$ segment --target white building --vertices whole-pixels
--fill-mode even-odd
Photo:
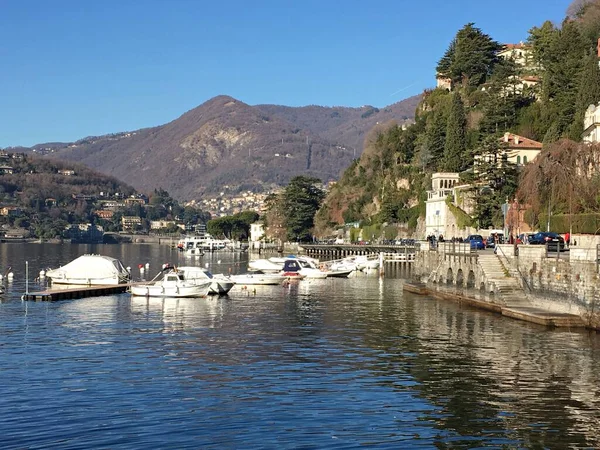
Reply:
[[[250,225],[250,241],[252,242],[256,242],[260,240],[265,234],[264,226],[261,222],[257,222]]]
[[[503,148],[497,156],[502,157],[505,153],[509,162],[518,166],[522,166],[534,160],[538,156],[542,149],[543,144],[537,141],[518,135],[512,133],[506,132],[502,138]],[[477,155],[475,157],[475,165],[482,160],[483,156]],[[489,156],[484,157],[489,159]]]
[[[590,105],[587,109],[585,113],[584,120],[584,124],[583,141],[587,143],[596,143],[600,142],[600,104],[598,105]]]
[[[446,200],[449,196],[454,194],[453,188],[459,184],[459,173],[434,173],[432,176],[432,190],[427,192],[426,211],[426,236],[433,235],[437,237],[441,236],[450,237],[447,232],[449,215],[453,214],[449,210]]]

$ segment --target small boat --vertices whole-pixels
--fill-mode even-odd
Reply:
[[[211,282],[209,294],[218,295],[225,295],[231,290],[236,283],[230,277],[220,274],[213,274],[206,269],[199,267],[181,266],[176,268],[178,272],[183,272],[184,280],[195,283],[198,282],[203,283],[208,280]]]
[[[354,273],[354,269],[348,269],[344,270],[328,270],[325,272],[328,278],[347,278],[353,271]]]
[[[279,273],[283,268],[283,263],[275,262],[268,259],[258,259],[256,260],[251,260],[248,265],[249,270],[258,271],[264,273]]]
[[[360,255],[355,258],[356,263],[358,264],[359,270],[369,270],[378,269],[380,264],[378,256],[373,257],[369,257],[365,255]]]
[[[210,279],[203,282],[195,282],[185,281],[184,277],[184,273],[172,268],[170,271],[164,274],[161,280],[140,284],[131,285],[131,294],[136,296],[157,297],[207,297],[212,282]]]
[[[280,285],[287,279],[285,276],[277,274],[271,274],[247,273],[249,274],[233,275],[232,274],[231,278],[236,284],[241,285]]]
[[[45,274],[51,281],[54,284],[85,285],[89,286],[94,285],[115,285],[127,283],[130,279],[130,274],[119,260],[108,256],[90,254],[86,254],[79,257],[64,266],[57,269],[47,270]]]
[[[223,240],[213,238],[210,234],[206,233],[207,234],[196,236],[188,236],[180,240],[177,245],[177,248],[183,251],[194,248],[195,249],[199,249],[207,251],[211,251],[221,250],[225,248],[231,242],[227,239]]]

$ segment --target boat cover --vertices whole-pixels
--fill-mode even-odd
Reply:
[[[111,257],[100,255],[87,254],[79,257],[64,266],[57,269],[50,270],[46,272],[46,276],[50,278],[79,279],[91,279],[89,280],[112,278],[112,277],[129,278],[129,273],[119,260]]]

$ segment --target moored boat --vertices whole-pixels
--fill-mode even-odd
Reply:
[[[204,297],[208,295],[212,282],[210,279],[203,282],[195,282],[185,281],[184,273],[174,269],[164,274],[162,279],[145,283],[135,284],[131,286],[131,294],[136,296],[157,297]]]
[[[259,259],[255,260],[251,260],[248,264],[249,270],[258,271],[264,273],[276,273],[280,272],[283,268],[283,263],[275,262],[268,259]]]
[[[181,266],[177,268],[178,272],[183,272],[184,280],[195,283],[197,282],[202,283],[208,280],[211,282],[209,294],[218,295],[225,295],[232,289],[236,282],[229,277],[221,274],[213,274],[209,271],[201,267]]]
[[[90,254],[86,254],[79,257],[62,267],[46,271],[45,276],[54,284],[85,285],[89,286],[94,285],[115,285],[127,283],[130,279],[130,274],[119,260],[108,256]]]
[[[249,274],[232,275],[231,278],[236,284],[244,286],[245,285],[280,285],[286,280],[285,276],[277,274],[269,274],[251,273],[247,273]]]

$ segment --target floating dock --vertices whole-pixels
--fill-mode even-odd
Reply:
[[[117,285],[106,285],[84,286],[57,287],[43,291],[25,293],[21,298],[22,300],[29,301],[54,301],[85,298],[108,295],[119,294],[125,292],[130,288],[131,284],[121,284]]]

